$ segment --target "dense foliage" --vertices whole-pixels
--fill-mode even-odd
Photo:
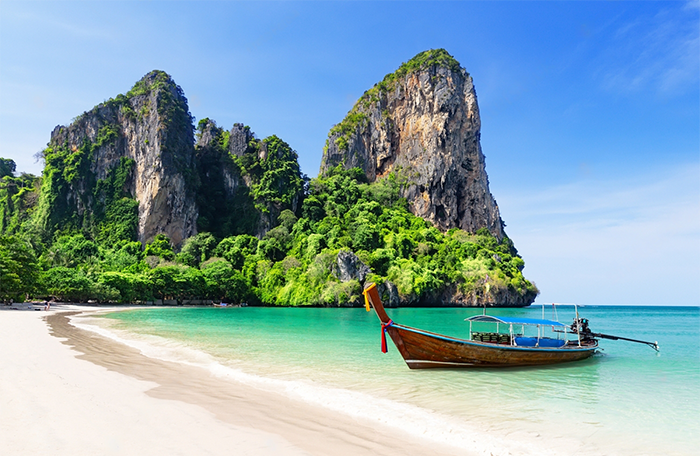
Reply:
[[[14,236],[0,236],[0,300],[7,300],[9,299],[20,300],[24,298],[26,294],[30,294],[38,290],[37,283],[40,273],[36,258],[32,246],[25,241]]]
[[[110,123],[101,127],[94,142],[84,137],[80,147],[69,147],[64,144],[50,144],[43,152],[45,166],[42,177],[38,203],[32,221],[33,225],[28,227],[31,233],[41,237],[44,242],[50,242],[57,232],[64,233],[83,231],[98,240],[111,242],[123,239],[135,240],[138,221],[138,203],[123,189],[135,165],[134,160],[123,157],[104,179],[98,179],[90,168],[95,151],[115,141],[118,134],[118,128]],[[93,207],[93,211],[84,210]]]
[[[13,176],[16,169],[16,165],[14,161],[10,159],[0,158],[0,178],[7,176]]]
[[[217,127],[215,122],[209,119],[201,119],[198,124],[197,133],[198,143],[195,147],[199,176],[202,185],[197,192],[197,200],[199,208],[198,230],[209,232],[220,238],[235,234],[254,233],[259,225],[261,215],[277,217],[281,210],[295,208],[302,196],[307,178],[301,172],[298,162],[298,155],[288,144],[274,135],[259,141],[247,126],[246,133],[249,140],[244,149],[233,155],[229,150],[229,132]],[[233,192],[228,181],[246,182],[246,185],[238,185]]]
[[[18,178],[10,174],[0,178],[0,233],[4,233],[8,234],[18,232],[24,223],[26,223],[29,217],[29,210],[37,203],[41,183],[41,179],[29,174],[22,173]]]
[[[472,303],[501,303],[504,296],[529,304],[537,294],[537,288],[522,276],[523,262],[509,239],[497,240],[485,229],[471,234],[454,228],[445,234],[408,211],[406,200],[399,197],[406,179],[395,173],[369,185],[361,169],[343,170],[340,166],[311,181],[301,173],[296,152],[276,135],[259,141],[246,126],[238,125],[246,140],[236,139],[237,151],[231,153],[231,132],[224,131],[208,118],[199,122],[195,146],[193,124],[180,88],[163,72],[152,71],[129,92],[109,100],[80,117],[67,129],[59,128],[42,155],[45,165],[42,177],[15,174],[13,161],[0,158],[0,301],[53,297],[61,301],[140,302],[162,301],[200,303],[204,300],[271,305],[360,305],[363,276],[343,277],[338,259],[341,250],[359,266],[366,265],[372,270],[365,280],[377,282],[382,290],[405,304],[436,304],[454,299]],[[169,153],[169,157],[195,194],[199,211],[198,234],[186,240],[178,250],[163,233],[144,245],[137,241],[139,206],[128,190],[137,164],[130,158],[110,159],[110,167],[98,175],[95,170],[96,156],[113,155],[125,135],[117,118],[140,122],[155,104],[161,123],[158,130],[161,153],[194,147],[194,163],[179,162],[185,154]],[[442,49],[420,54],[365,94],[347,118],[330,132],[340,148],[346,147],[351,133],[368,120],[361,109],[400,78],[422,68],[459,65]]]
[[[375,184],[366,184],[359,169],[344,171],[337,167],[324,177],[311,180],[306,197],[298,214],[285,209],[278,218],[279,223],[261,239],[245,234],[220,238],[208,232],[203,232],[187,240],[178,254],[166,236],[160,234],[143,248],[140,243],[123,239],[114,243],[107,237],[90,236],[78,231],[62,234],[59,230],[50,246],[39,253],[27,240],[18,235],[0,237],[0,299],[21,299],[26,294],[39,297],[50,296],[69,301],[139,302],[157,300],[209,300],[274,305],[337,305],[360,304],[361,283],[357,280],[339,281],[336,258],[340,250],[352,251],[373,270],[367,278],[380,284],[391,282],[404,302],[425,303],[438,302],[445,291],[484,297],[501,289],[523,295],[536,293],[535,286],[522,277],[523,262],[507,238],[499,242],[485,230],[470,234],[455,229],[442,233],[425,221],[408,213],[405,200],[398,197],[401,183],[394,174]]]
[[[521,272],[524,264],[507,238],[500,243],[484,229],[473,235],[454,229],[444,234],[422,219],[414,216],[406,209],[406,201],[399,197],[400,181],[394,174],[375,184],[362,183],[363,176],[359,169],[343,171],[338,167],[326,176],[311,181],[309,193],[303,205],[301,217],[289,228],[282,223],[272,237],[282,248],[287,247],[286,255],[281,261],[269,255],[264,260],[273,261],[262,283],[258,283],[260,297],[266,301],[292,305],[307,304],[337,305],[359,300],[360,284],[355,281],[341,283],[334,277],[335,259],[340,250],[352,251],[373,270],[368,279],[380,284],[389,281],[395,285],[403,302],[436,303],[445,291],[456,285],[458,294],[483,294],[488,290],[496,294],[500,288],[521,294],[536,293],[534,285],[524,279]]]

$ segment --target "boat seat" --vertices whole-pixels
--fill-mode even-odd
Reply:
[[[515,341],[518,346],[531,346],[533,347],[537,346],[542,347],[560,347],[564,345],[566,341],[562,339],[540,338],[539,340],[535,337],[516,337]]]
[[[521,346],[532,346],[532,347],[536,346],[537,342],[537,338],[535,337],[529,337],[517,336],[516,338],[515,336],[515,341],[516,345]]]
[[[542,338],[539,342],[539,346],[542,347],[559,347],[563,346],[566,342],[566,341],[562,339]]]

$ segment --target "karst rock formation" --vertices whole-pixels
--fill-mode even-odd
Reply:
[[[406,198],[412,213],[429,221],[444,231],[454,227],[470,232],[486,227],[498,240],[504,237],[503,225],[497,204],[490,192],[480,140],[481,119],[472,77],[444,49],[422,52],[365,93],[357,102],[346,118],[332,129],[329,135],[321,166],[321,174],[339,165],[347,169],[359,166],[365,173],[370,183],[394,173],[403,180],[402,197]]]

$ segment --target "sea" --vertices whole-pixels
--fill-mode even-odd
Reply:
[[[380,351],[380,324],[374,312],[367,313],[364,308],[277,308],[271,307],[147,308],[110,312],[74,321],[75,326],[94,331],[136,348],[149,357],[204,367],[226,385],[241,383],[341,413],[369,423],[377,423],[405,433],[486,455],[698,455],[700,450],[700,307],[612,306],[578,306],[579,316],[590,319],[591,331],[659,343],[659,353],[646,345],[622,341],[601,340],[599,352],[588,360],[546,367],[409,370],[390,339],[388,354]],[[484,312],[479,308],[399,308],[386,311],[398,323],[461,338],[468,338],[469,324],[463,319]],[[533,318],[554,318],[569,325],[575,316],[574,306],[533,306],[526,308],[488,310],[491,315]]]

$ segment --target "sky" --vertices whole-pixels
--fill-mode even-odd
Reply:
[[[508,232],[526,263],[524,274],[541,290],[537,303],[572,302],[583,304],[700,305],[700,1],[576,1],[356,2],[110,1],[0,1],[0,157],[14,159],[18,172],[41,173],[42,167],[33,156],[47,145],[52,130],[104,101],[130,89],[143,76],[154,68],[168,72],[183,89],[196,120],[208,117],[227,130],[236,122],[247,124],[261,138],[276,134],[297,150],[303,173],[316,177],[328,131],[345,116],[362,93],[420,51],[445,47],[473,77],[482,119],[481,143],[492,190]]]

